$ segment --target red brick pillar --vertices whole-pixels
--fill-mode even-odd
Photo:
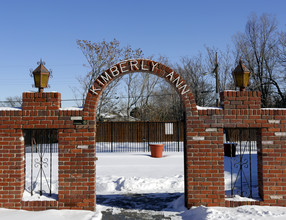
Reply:
[[[95,141],[94,120],[87,125],[78,125],[72,129],[61,129],[59,132],[59,199],[59,209],[76,209],[95,210],[95,163],[96,159],[95,152]]]
[[[22,111],[19,109],[14,109],[13,111],[11,107],[11,110],[0,110],[0,208],[20,208],[20,201],[21,201],[24,188],[24,167],[25,163],[24,158],[24,141],[22,132],[21,127],[21,115]]]
[[[263,200],[265,205],[271,205],[286,206],[286,109],[272,109],[268,108],[266,109],[262,109],[262,120],[264,120],[262,131],[262,146],[258,153],[260,159],[259,162],[259,189],[260,195]]]
[[[242,113],[236,115],[244,115],[246,116],[250,114],[250,115],[258,115],[260,116],[260,112],[259,114],[256,113],[258,112],[253,112],[255,114],[251,114],[252,112],[249,112],[249,110],[253,111],[254,110],[260,110],[261,108],[261,93],[257,91],[225,91],[220,93],[221,103],[224,110],[240,110],[235,113]],[[235,115],[233,111],[227,111],[229,112],[224,112],[228,115]],[[244,113],[243,110],[247,110]],[[255,119],[252,116],[251,119]]]
[[[188,180],[190,187],[194,190],[194,194],[190,195],[193,199],[192,205],[196,206],[200,205],[211,206],[224,206],[224,200],[225,196],[224,187],[224,160],[223,143],[222,114],[222,109],[200,108],[198,110],[199,117],[197,119],[190,122],[194,128],[192,133],[187,133],[187,135],[191,137],[192,141],[190,142],[192,151],[191,155],[187,154],[187,162],[192,174],[191,181]]]
[[[45,118],[48,117],[53,116],[57,116],[55,111],[58,110],[61,106],[61,94],[57,92],[37,93],[30,92],[27,92],[23,93],[23,102],[22,106],[23,114],[23,120],[25,116],[33,118],[37,118],[38,121],[47,121],[44,119],[53,120],[58,118]],[[34,125],[38,124],[34,122],[35,123]]]

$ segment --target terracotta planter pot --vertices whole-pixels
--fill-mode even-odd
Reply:
[[[163,153],[164,144],[150,144],[151,156],[157,158],[161,158]]]

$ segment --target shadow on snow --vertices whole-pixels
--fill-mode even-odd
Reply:
[[[183,195],[183,193],[148,193],[146,194],[122,194],[100,195],[96,195],[97,199],[96,200],[98,205],[101,205],[126,209],[148,210],[157,211],[173,211],[171,203]]]

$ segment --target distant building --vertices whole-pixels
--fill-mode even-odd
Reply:
[[[103,113],[98,116],[97,120],[100,121],[140,121],[140,119],[132,117],[133,116],[127,116],[129,115],[119,112],[120,113],[114,112],[110,113]]]

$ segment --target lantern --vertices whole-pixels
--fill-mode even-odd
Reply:
[[[34,78],[34,84],[36,88],[39,88],[39,92],[43,92],[43,89],[47,87],[48,85],[49,78],[50,76],[50,72],[46,69],[44,65],[45,63],[40,60],[39,65],[32,73]]]
[[[240,88],[240,91],[244,91],[246,86],[248,86],[250,77],[250,71],[243,65],[241,60],[240,60],[238,65],[234,70],[232,73],[235,81],[235,86]]]

